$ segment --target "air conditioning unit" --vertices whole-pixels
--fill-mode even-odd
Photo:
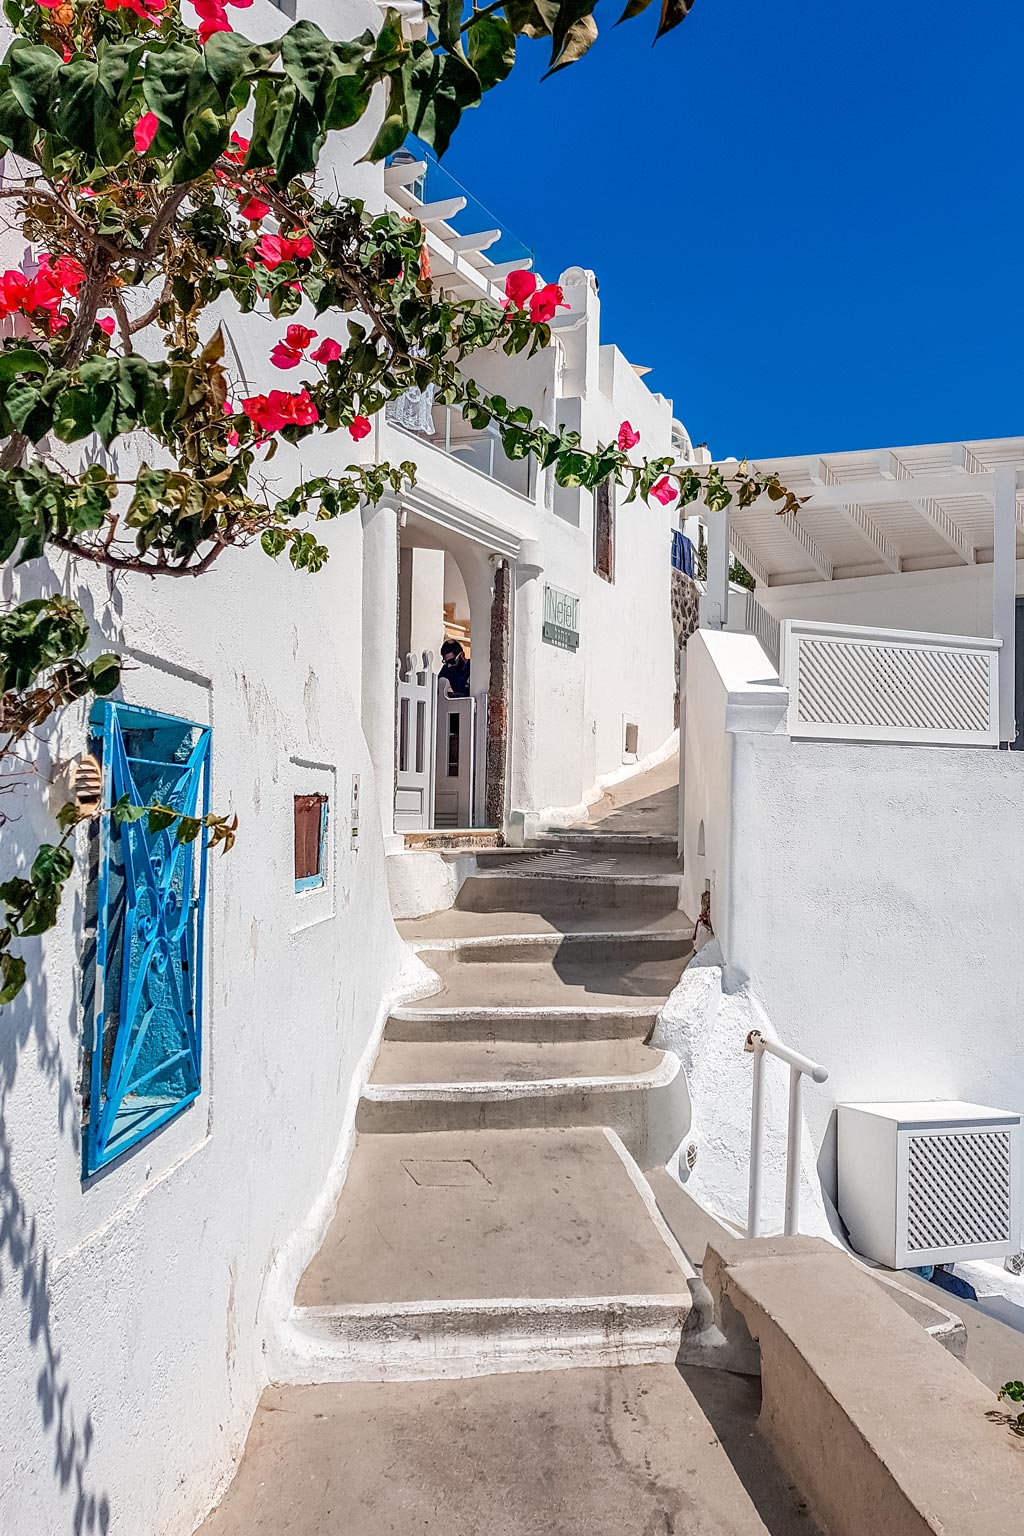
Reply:
[[[1020,1250],[1020,1149],[1021,1115],[957,1101],[838,1104],[838,1208],[855,1251],[895,1269],[981,1258],[999,1258]]]

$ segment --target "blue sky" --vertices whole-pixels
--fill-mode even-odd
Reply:
[[[602,35],[583,61],[542,84],[544,45],[525,44],[513,75],[464,120],[443,163],[537,253],[537,265],[548,279],[575,262],[595,268],[600,281],[605,339],[616,341],[633,362],[653,367],[647,382],[673,398],[695,441],[707,440],[716,455],[760,456],[1024,433],[1022,270],[1024,263],[1021,77],[1024,60],[1024,2],[1010,0],[697,0],[688,20],[651,50],[657,8],[613,31],[619,0],[605,0],[595,12]]]

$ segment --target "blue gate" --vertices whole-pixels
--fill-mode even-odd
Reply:
[[[92,726],[101,739],[104,813],[99,822],[95,973],[92,979],[92,1031],[88,1123],[83,1149],[86,1176],[96,1172],[184,1109],[200,1093],[203,935],[207,854],[202,833],[194,842],[180,843],[175,826],[151,834],[146,817],[115,827],[106,811],[125,795],[137,806],[159,802],[187,816],[204,816],[209,810],[210,727],[117,702],[102,701],[93,712]]]

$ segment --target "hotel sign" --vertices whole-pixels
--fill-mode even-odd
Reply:
[[[579,644],[579,613],[580,601],[578,597],[545,584],[544,591],[543,625],[542,634],[543,641],[559,648],[575,652]]]

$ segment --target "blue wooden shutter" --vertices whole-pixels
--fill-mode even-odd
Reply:
[[[207,855],[202,832],[192,843],[178,843],[175,826],[150,834],[146,818],[116,827],[102,814],[99,827],[95,968],[92,983],[92,1028],[88,1131],[84,1139],[85,1174],[92,1174],[183,1110],[200,1093],[203,935]],[[144,805],[157,801],[189,816],[204,816],[209,810],[210,728],[122,703],[103,701],[91,717],[102,743],[104,809],[127,794],[133,804]]]

